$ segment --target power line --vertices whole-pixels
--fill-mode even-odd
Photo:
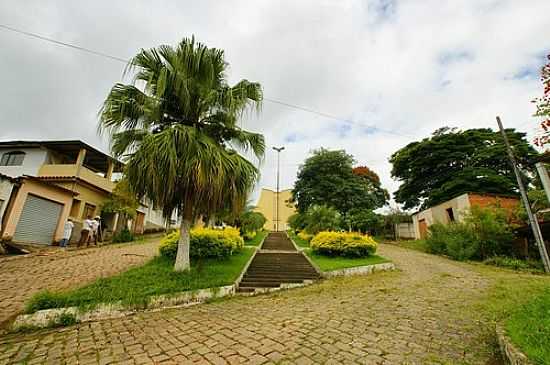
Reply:
[[[114,56],[101,52],[93,50],[87,48],[72,44],[60,41],[34,33],[25,31],[18,29],[2,24],[0,24],[0,28],[17,33],[52,43],[54,44],[71,48],[84,52],[111,59],[117,61],[125,63],[129,63],[129,61],[119,57]]]
[[[4,24],[0,24],[0,28],[9,31],[44,41],[52,43],[56,45],[71,48],[83,52],[106,58],[126,64],[130,64],[131,60],[126,59],[81,46],[61,41],[35,33],[12,27]],[[353,120],[345,119],[334,115],[297,105],[274,99],[264,97],[264,100],[276,104],[313,114],[338,121],[349,123],[372,129],[372,130],[403,137],[416,138],[415,136],[402,133],[391,130],[382,129],[373,125],[366,125]]]

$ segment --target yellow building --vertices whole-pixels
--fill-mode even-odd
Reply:
[[[267,220],[264,226],[265,229],[271,231],[284,231],[288,229],[288,218],[296,212],[294,205],[290,203],[291,195],[291,190],[289,189],[280,191],[278,195],[274,190],[263,188],[260,195],[255,211],[262,213],[266,218]],[[278,223],[277,220],[277,199],[279,203],[278,206]]]

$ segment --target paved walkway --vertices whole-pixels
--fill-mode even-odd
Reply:
[[[33,254],[29,257],[15,256],[0,259],[0,323],[4,322],[23,310],[25,301],[37,292],[45,289],[60,290],[82,285],[101,277],[113,275],[135,265],[142,263],[157,253],[158,241],[161,240],[157,237],[148,239],[144,242],[104,246],[99,248],[91,248],[72,251],[64,251],[60,249],[49,250],[42,255]]]
[[[15,334],[0,338],[0,364],[26,361],[30,363],[125,363],[150,364],[199,363],[203,364],[248,363],[294,363],[298,364],[329,363],[399,364],[462,363],[485,364],[489,357],[485,341],[475,314],[469,307],[490,284],[490,280],[473,271],[470,266],[396,247],[381,244],[380,253],[394,260],[402,272],[380,273],[375,275],[332,279],[305,288],[255,297],[240,297],[189,308],[137,314],[130,317],[26,334]]]

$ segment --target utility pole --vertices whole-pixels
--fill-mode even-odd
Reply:
[[[279,193],[280,173],[280,152],[284,150],[284,146],[280,146],[282,147],[273,147],[274,150],[277,151],[277,177],[276,198],[276,213],[275,228],[278,233],[279,229]]]
[[[549,201],[550,203],[550,178],[548,174],[548,172],[544,163],[540,162],[539,162],[535,165],[542,183],[544,190]]]
[[[522,200],[528,216],[529,222],[542,260],[546,272],[550,274],[550,263],[540,228],[537,220],[531,209],[527,194],[519,171],[515,157],[509,143],[508,138],[504,130],[500,117],[498,115],[496,119],[505,144],[509,160],[513,168],[521,195]]]

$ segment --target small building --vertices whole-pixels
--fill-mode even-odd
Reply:
[[[429,226],[436,223],[448,224],[455,221],[462,221],[465,213],[473,206],[478,206],[482,207],[495,206],[510,210],[515,210],[519,204],[519,198],[495,194],[477,193],[465,193],[452,199],[414,214],[412,217],[413,220],[415,239],[421,239],[427,236]]]
[[[90,216],[101,216],[101,206],[111,197],[116,184],[115,175],[123,170],[123,163],[79,140],[65,140],[63,141],[14,141],[0,142],[0,172],[5,178],[0,179],[0,203],[10,191],[9,203],[0,204],[0,214],[5,209],[0,234],[0,238],[22,243],[49,244],[59,241],[62,237],[64,224],[69,217],[75,224],[70,241],[78,240],[83,220]],[[130,224],[130,229],[139,235],[147,229],[164,227],[162,216],[152,207],[142,205],[136,212],[136,216]],[[127,222],[118,222],[118,214],[104,214],[104,231],[109,234]],[[148,222],[149,215],[153,222]]]
[[[262,213],[267,218],[264,228],[270,231],[284,231],[288,229],[288,218],[296,212],[294,205],[290,201],[291,197],[292,197],[290,189],[280,191],[279,193],[270,189],[263,188],[260,195],[255,211]],[[278,223],[277,220],[277,199],[279,203],[278,206]]]

